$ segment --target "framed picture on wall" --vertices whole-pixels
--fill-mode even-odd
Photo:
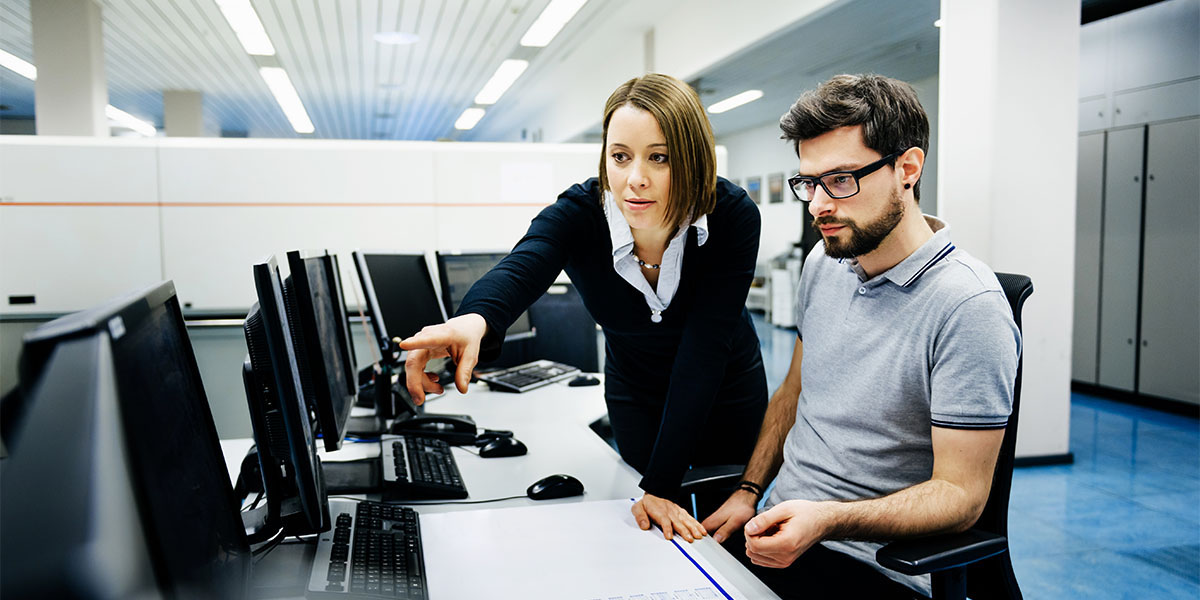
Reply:
[[[769,203],[783,203],[783,173],[773,173],[768,176],[768,181]]]
[[[747,176],[745,189],[751,200],[757,204],[761,204],[761,198],[760,194],[761,190],[761,176],[752,176],[748,178]]]

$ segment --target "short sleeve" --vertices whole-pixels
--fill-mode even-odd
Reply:
[[[1012,400],[1020,347],[1020,334],[1013,320],[1010,307],[1000,290],[989,290],[973,295],[959,304],[944,322],[935,340],[934,358],[930,380],[931,393],[930,406],[932,426],[961,429],[992,429],[1005,427],[1012,408]]]

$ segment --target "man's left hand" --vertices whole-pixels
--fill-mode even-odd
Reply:
[[[801,500],[791,500],[779,504],[750,520],[745,526],[746,552],[752,563],[763,567],[782,568],[789,566],[802,554],[822,539],[828,529],[829,510],[830,506],[826,503]]]

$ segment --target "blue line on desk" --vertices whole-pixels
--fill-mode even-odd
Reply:
[[[705,569],[698,564],[696,560],[689,555],[678,542],[676,539],[672,539],[671,541],[675,546],[717,589],[727,600],[734,600],[715,580]]]
[[[670,540],[681,553],[708,579],[727,600],[734,600],[707,571],[697,563],[697,561],[690,556],[677,541],[675,538]],[[636,499],[630,498],[631,502],[636,502]]]

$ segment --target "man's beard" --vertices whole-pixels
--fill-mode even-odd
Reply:
[[[844,241],[834,237],[824,236],[826,254],[833,258],[841,259],[862,256],[875,250],[900,222],[904,213],[904,207],[899,190],[894,189],[884,214],[874,221],[861,227],[852,220],[829,217],[817,217],[811,225],[818,230],[823,225],[843,225],[851,231],[850,239]]]

